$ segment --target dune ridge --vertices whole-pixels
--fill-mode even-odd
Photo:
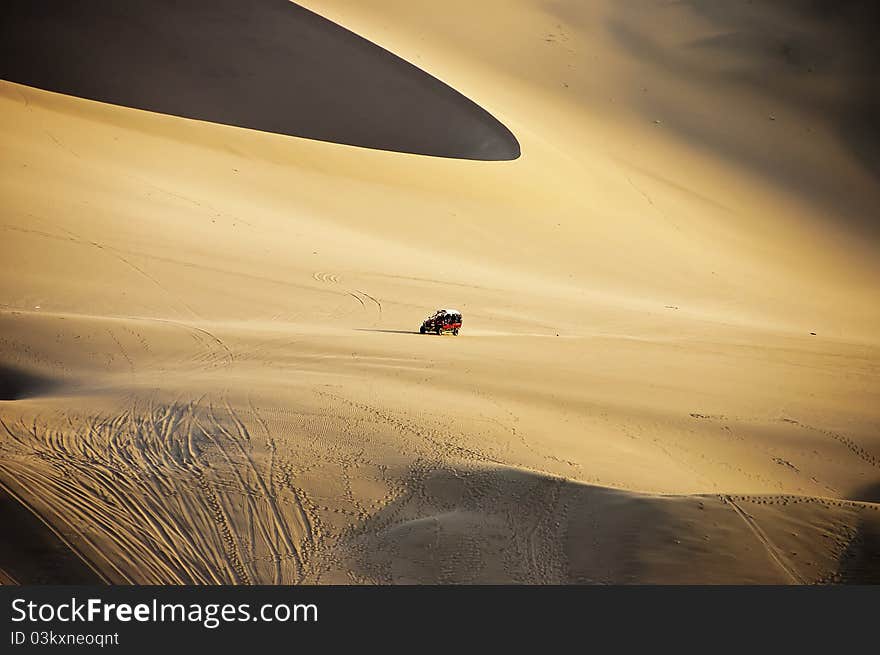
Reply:
[[[702,3],[548,3],[531,0],[419,4],[390,0],[368,3],[315,0],[301,4],[447,82],[494,114],[517,135],[523,156],[505,163],[457,160],[351,147],[116,106],[8,81],[0,82],[0,196],[0,375],[0,482],[58,534],[45,548],[39,530],[0,551],[5,582],[60,581],[87,570],[118,583],[270,584],[323,583],[877,583],[880,564],[879,267],[866,204],[879,191],[865,159],[872,133],[859,153],[838,126],[850,96],[824,79],[804,82],[828,101],[801,116],[782,111],[760,85],[708,85],[720,68],[738,70],[726,47],[707,47],[701,64],[714,74],[678,75],[619,39],[621,23],[636,40],[652,37],[651,24],[675,24],[653,47],[672,61],[691,60],[694,43],[719,39]],[[420,319],[439,306],[457,306],[465,316],[460,337],[417,335]],[[729,116],[713,142],[693,137],[693,131],[720,103]],[[729,35],[752,66],[778,54]],[[795,183],[817,177],[817,156],[827,168],[828,185],[811,190]],[[745,7],[740,32],[775,8]],[[866,82],[865,72],[841,62],[850,82]],[[812,35],[813,16],[790,23]],[[73,551],[68,568],[45,565]],[[738,139],[740,155],[720,143]]]
[[[0,78],[38,88],[119,105],[258,130],[372,148],[445,157],[484,160],[511,160],[519,156],[519,145],[512,133],[487,111],[423,70],[288,0],[263,0],[246,4],[232,0],[128,2],[124,8],[109,0],[72,5],[14,0],[5,6],[5,19],[0,31]]]

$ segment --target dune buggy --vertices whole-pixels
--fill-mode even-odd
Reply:
[[[431,333],[435,333],[439,335],[450,332],[457,336],[462,324],[462,317],[460,311],[453,309],[441,309],[436,312],[424,320],[420,328],[420,334]]]

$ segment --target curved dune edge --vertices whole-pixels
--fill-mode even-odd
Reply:
[[[715,28],[689,19],[691,3],[618,3],[563,3],[571,12],[556,17],[542,0],[505,3],[506,31],[484,32],[499,3],[315,0],[309,5],[394,52],[404,53],[484,104],[515,128],[528,156],[504,166],[345,147],[109,105],[6,82],[0,83],[0,187],[5,209],[0,221],[0,365],[71,383],[0,400],[0,476],[88,561],[112,581],[270,582],[673,581],[865,582],[877,580],[876,501],[880,500],[879,258],[834,197],[793,194],[786,173],[805,173],[820,159],[838,190],[867,207],[878,187],[824,115],[787,115],[771,99],[733,84],[702,85],[655,72],[659,61],[635,57],[607,28],[615,17],[665,39],[660,53],[677,52]],[[685,123],[727,115],[716,134],[767,156],[767,167],[754,171],[725,149],[685,137],[669,117],[632,99],[645,96],[711,112],[672,112]],[[466,312],[459,338],[413,335],[424,315],[447,304]],[[699,63],[726,69],[731,62],[710,47]],[[655,30],[662,17],[676,29]]]
[[[414,65],[306,9],[284,0],[243,3],[231,0],[178,3],[170,0],[127,2],[123,11],[111,0],[74,5],[16,0],[4,5],[5,17],[0,30],[0,79],[68,95],[172,115],[281,134],[369,148],[442,157],[481,160],[513,160],[520,156],[519,144],[510,130],[477,104]]]

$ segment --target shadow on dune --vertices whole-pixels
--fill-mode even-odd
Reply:
[[[876,118],[880,111],[880,88],[876,80],[876,64],[880,59],[880,42],[877,38],[877,27],[880,23],[880,4],[873,0],[777,0],[773,5],[776,21],[763,21],[759,10],[743,11],[729,4],[700,0],[686,0],[686,4],[702,16],[710,20],[724,33],[720,36],[693,44],[698,51],[734,54],[745,57],[762,57],[766,65],[739,72],[742,81],[778,95],[781,100],[801,106],[823,109],[835,117],[838,134],[855,155],[875,176],[880,177],[880,129]],[[824,106],[822,96],[796,83],[815,76],[831,76],[846,88],[846,102]],[[804,20],[809,26],[808,31],[798,27]],[[780,83],[783,74],[791,78]]]
[[[643,494],[578,483],[522,469],[441,469],[418,463],[403,474],[405,491],[342,538],[338,552],[360,581],[377,584],[785,584],[838,580],[864,583],[877,581],[880,538],[875,512],[866,508],[856,517],[849,508],[806,497],[800,503],[783,496],[741,498],[713,495],[674,496]],[[859,532],[843,553],[827,540],[826,527],[846,520]],[[789,550],[812,551],[811,556],[798,558]]]
[[[514,583],[537,584],[784,584],[790,581],[775,567],[740,516],[718,496],[656,496],[586,485],[519,469],[466,470],[432,469],[426,467],[408,471],[405,492],[351,531],[340,543],[340,552],[360,580],[376,584],[485,584]]]
[[[0,525],[5,526],[3,539],[0,539],[0,569],[19,584],[100,584],[104,581],[73,551],[34,514],[0,485]]]
[[[0,400],[18,400],[42,394],[60,386],[59,381],[14,367],[0,364]]]
[[[841,558],[838,573],[839,577],[838,581],[843,584],[865,584],[880,585],[880,528],[876,523],[870,524],[864,521],[860,526],[856,536],[852,541]]]
[[[877,504],[880,503],[880,482],[878,482],[858,489],[854,494],[847,495],[852,500]]]
[[[817,154],[809,162],[799,156],[799,144],[817,138],[807,130],[794,131],[785,121],[786,110],[815,117],[829,129],[875,182],[880,180],[880,125],[875,118],[880,112],[880,86],[876,82],[875,64],[880,58],[880,42],[876,37],[880,5],[872,0],[781,0],[771,3],[729,3],[704,0],[685,0],[681,5],[712,25],[713,36],[671,48],[637,20],[640,5],[624,5],[610,23],[610,30],[619,43],[642,61],[651,63],[665,77],[703,87],[707,93],[720,86],[756,92],[756,105],[767,107],[757,118],[768,121],[791,141],[792,150],[771,152],[760,139],[745,138],[731,127],[740,111],[755,111],[755,107],[730,107],[730,115],[710,114],[689,100],[681,101],[652,95],[650,78],[640,81],[647,90],[638,97],[642,112],[695,143],[705,146],[846,216],[853,225],[873,235],[880,234],[875,207],[880,198],[878,185],[856,192],[835,170],[827,168]]]
[[[833,581],[845,584],[880,584],[880,517],[874,515],[873,520],[863,517],[856,528],[856,533],[839,559],[839,567]],[[880,503],[880,483],[874,483],[857,494],[864,502]]]
[[[510,131],[493,116],[454,89],[393,54],[339,26],[286,0],[190,0],[182,3],[175,0],[91,0],[76,3],[41,0],[7,0],[0,28],[0,79],[65,94],[167,114],[300,137],[378,149],[444,157],[484,160],[512,160],[520,155],[519,143]]]

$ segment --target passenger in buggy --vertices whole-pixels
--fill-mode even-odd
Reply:
[[[424,320],[420,328],[420,333],[423,334],[430,332],[435,332],[438,336],[445,332],[450,332],[457,337],[462,324],[462,318],[461,314],[458,310],[450,309],[440,309]]]

